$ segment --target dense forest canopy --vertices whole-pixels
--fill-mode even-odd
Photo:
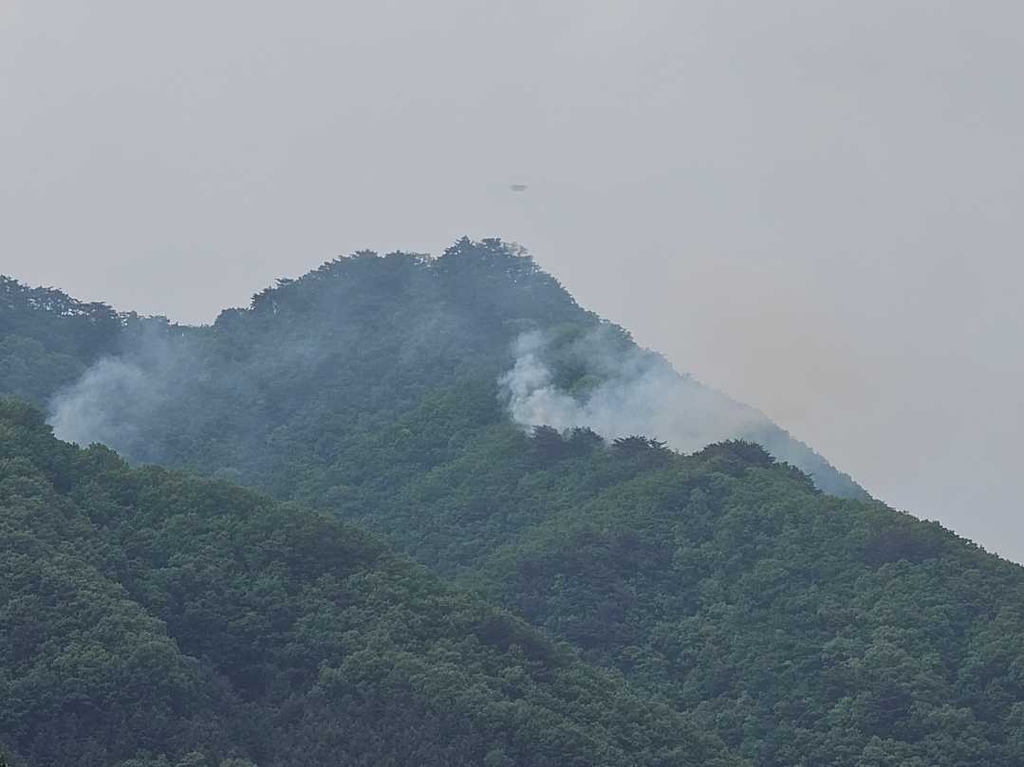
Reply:
[[[233,486],[159,469],[132,470],[105,447],[81,449],[54,440],[37,410],[0,402],[0,549],[5,552],[0,591],[0,738],[14,765],[118,764],[124,767],[171,765],[510,765],[734,765],[720,742],[655,698],[635,692],[617,675],[596,669],[519,620],[447,586],[369,537],[320,514],[281,505]]]
[[[210,327],[178,326],[6,282],[0,325],[0,390],[44,406],[59,436],[116,447],[134,464],[159,464],[214,477],[205,481],[163,468],[131,469],[106,447],[75,448],[52,438],[39,412],[10,402],[2,412],[3,530],[25,576],[0,590],[6,671],[0,688],[20,697],[0,725],[0,740],[27,764],[56,764],[83,737],[101,765],[228,761],[372,764],[748,764],[758,767],[1016,766],[1024,762],[1024,572],[942,529],[887,508],[763,416],[674,371],[663,358],[637,347],[627,332],[583,309],[525,254],[496,240],[460,241],[440,257],[360,252],[258,293],[248,308],[225,310]],[[118,686],[137,672],[151,681],[152,700]],[[89,646],[64,657],[60,637],[74,636]],[[57,678],[48,671],[80,663],[92,670]],[[48,740],[35,729],[42,720],[60,734]],[[396,734],[403,719],[416,724],[408,739]],[[143,714],[156,730],[135,727]],[[75,608],[57,610],[57,594]]]

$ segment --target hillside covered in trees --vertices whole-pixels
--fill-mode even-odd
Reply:
[[[5,402],[0,405],[0,546],[4,554],[4,575],[0,583],[0,742],[14,765],[118,764],[127,767],[170,765],[489,765],[737,765],[715,738],[704,734],[665,704],[633,690],[617,675],[595,669],[523,622],[447,586],[373,539],[322,515],[280,504],[222,482],[200,480],[158,468],[132,470],[105,447],[80,450],[53,438],[37,410]]]
[[[73,449],[47,435],[37,412],[8,404],[8,418],[57,461],[79,478],[76,486],[53,474],[42,509],[72,504],[103,558],[84,561],[156,623],[209,687],[200,696],[211,716],[250,718],[264,740],[222,742],[168,713],[175,746],[128,745],[170,758],[243,758],[273,765],[300,739],[368,727],[362,695],[382,706],[397,695],[395,721],[411,717],[422,734],[406,742],[378,729],[359,745],[312,746],[308,760],[392,759],[394,764],[540,764],[572,754],[564,764],[729,764],[734,757],[758,767],[1020,765],[1024,758],[1024,572],[939,527],[887,508],[762,415],[700,385],[633,343],[627,332],[586,311],[531,259],[497,241],[462,241],[438,258],[360,253],[258,293],[249,308],[225,310],[209,327],[186,327],[76,302],[59,293],[6,282],[0,328],[5,363],[0,390],[41,405],[61,438],[113,446],[133,464],[160,464],[213,477],[211,482],[156,468],[130,470],[106,448]],[[512,666],[532,675],[532,719],[485,716],[493,688],[518,705],[520,690],[498,681]],[[0,737],[36,765],[58,757],[25,750],[34,738],[0,720]],[[378,619],[408,665],[376,661]],[[15,610],[41,586],[32,576],[6,598]],[[467,723],[465,740],[450,746],[445,711]],[[490,642],[478,622],[498,621],[517,638]],[[98,764],[135,757],[103,740]],[[505,727],[537,734],[529,743],[500,740]],[[421,569],[345,524],[357,526],[420,563]],[[325,669],[340,669],[334,691],[332,699],[320,684]],[[252,646],[240,660],[206,642]],[[202,563],[182,570],[169,551],[178,549]],[[12,512],[11,534],[21,536],[31,517]],[[280,571],[298,585],[255,586]],[[34,474],[14,447],[19,481]],[[59,554],[79,557],[91,547],[77,542]],[[561,731],[589,733],[569,748]],[[313,539],[336,542],[341,555],[319,548]],[[257,488],[275,501],[234,488],[234,483]],[[451,688],[439,709],[427,703]],[[307,538],[287,539],[295,523]]]

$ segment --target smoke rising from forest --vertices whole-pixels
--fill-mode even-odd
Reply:
[[[522,334],[513,345],[514,366],[499,379],[513,420],[524,427],[548,425],[561,431],[576,427],[589,427],[607,440],[637,434],[659,439],[678,451],[691,452],[713,442],[747,436],[770,425],[766,417],[677,372],[661,356],[632,347],[622,347],[606,329],[601,329],[561,346],[548,334],[537,331]],[[560,365],[581,373],[572,389],[563,388],[558,380]]]
[[[168,327],[162,318],[139,320],[130,337],[124,339],[121,355],[100,358],[72,384],[56,394],[49,404],[48,420],[58,438],[83,445],[99,442],[109,446],[132,461],[157,461],[163,457],[155,447],[158,441],[153,438],[156,422],[165,406],[182,390],[184,381],[208,378],[211,372],[202,370],[186,337],[168,335]]]
[[[76,383],[56,396],[51,406],[50,422],[58,439],[83,445],[99,442],[114,446],[124,445],[133,441],[133,436],[138,434],[139,425],[135,417],[140,401],[151,401],[156,396],[151,378],[138,365],[116,358],[104,358],[88,369]],[[111,402],[116,402],[119,406],[112,407]]]
[[[81,444],[104,442],[131,461],[213,468],[257,484],[280,450],[309,450],[325,471],[346,471],[337,451],[342,435],[293,443],[295,419],[346,419],[347,429],[388,412],[390,417],[422,403],[424,375],[442,392],[463,381],[462,361],[473,360],[499,388],[512,421],[523,427],[549,425],[561,431],[586,426],[608,440],[637,434],[661,440],[681,453],[731,438],[761,443],[771,454],[808,472],[822,490],[842,495],[862,495],[858,486],[759,412],[675,371],[664,357],[636,346],[628,332],[578,309],[557,283],[539,282],[570,309],[544,322],[517,320],[512,326],[536,328],[526,333],[508,326],[481,348],[473,331],[475,304],[447,305],[436,281],[425,277],[426,264],[392,259],[366,261],[360,258],[334,261],[303,279],[257,294],[249,311],[226,310],[212,327],[173,326],[160,318],[130,320],[119,343],[119,356],[102,358],[49,402],[50,421],[58,437]],[[411,280],[395,299],[397,273]],[[390,278],[375,284],[371,273]]]
[[[5,3],[0,24],[0,54],[21,76],[6,78],[0,127],[4,198],[3,270],[35,284],[59,284],[79,295],[191,322],[210,322],[224,305],[242,302],[280,274],[301,272],[316,258],[362,248],[438,250],[466,231],[523,240],[583,303],[630,327],[645,344],[805,436],[889,503],[934,516],[994,548],[1024,560],[1016,476],[1024,423],[1024,355],[1011,353],[1024,335],[1022,238],[1024,101],[1019,99],[1024,3],[888,3],[600,3],[510,3],[494,14],[464,2],[410,4],[398,15],[390,4],[319,3],[300,14],[287,4],[206,3],[200,25],[191,3]]]

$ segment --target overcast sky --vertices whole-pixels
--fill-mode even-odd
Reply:
[[[1019,486],[1024,450],[1024,3],[953,0],[662,1],[438,0],[431,2],[0,2],[0,272],[128,309],[204,323],[281,276],[295,276],[336,255],[366,247],[436,253],[462,234],[520,241],[588,307],[629,328],[640,342],[663,352],[680,368],[765,412],[891,505],[944,523],[1004,555],[1024,561],[1024,517]]]

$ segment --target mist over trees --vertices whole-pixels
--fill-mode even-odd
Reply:
[[[678,373],[615,326],[582,308],[523,252],[498,241],[463,239],[441,256],[359,253],[261,291],[247,308],[225,310],[210,327],[189,327],[76,302],[60,292],[0,282],[0,392],[42,406],[57,436],[91,446],[82,449],[54,439],[41,411],[10,400],[0,407],[0,532],[10,574],[0,588],[0,741],[14,766],[62,764],[83,753],[92,763],[125,767],[309,764],[663,765],[1012,766],[1024,763],[1024,572],[939,527],[890,510],[764,416]]]
[[[329,262],[298,280],[284,280],[254,296],[250,308],[225,310],[211,327],[192,328],[105,310],[124,327],[104,349],[79,343],[77,358],[95,362],[71,387],[35,386],[32,401],[46,399],[58,436],[84,444],[101,440],[133,460],[237,471],[249,483],[259,483],[309,446],[310,440],[289,438],[312,422],[319,431],[335,423],[339,445],[355,442],[365,423],[388,424],[420,402],[424,394],[456,386],[471,387],[482,397],[502,400],[509,413],[494,407],[487,424],[506,424],[509,415],[522,426],[550,425],[562,429],[585,425],[610,440],[640,432],[663,440],[675,450],[691,451],[726,438],[759,440],[778,457],[803,468],[829,493],[866,497],[862,489],[761,414],[677,372],[660,356],[635,346],[627,332],[582,309],[561,286],[520,249],[493,239],[475,243],[463,238],[437,259],[414,254],[362,252]],[[307,456],[308,461],[323,462],[324,456]]]

